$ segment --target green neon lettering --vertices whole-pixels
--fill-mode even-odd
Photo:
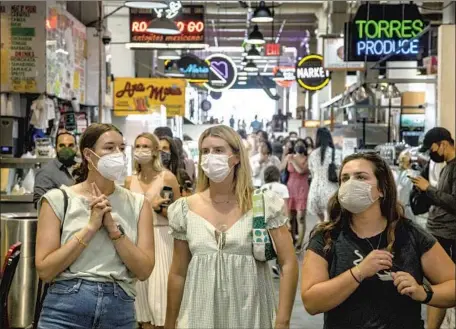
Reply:
[[[408,39],[412,37],[411,31],[412,29],[412,21],[410,20],[404,20],[402,21],[402,25],[401,34],[402,38],[406,38]]]
[[[355,21],[356,26],[357,24],[358,36],[360,39],[363,38],[364,26],[367,21],[365,20],[357,20],[359,21]]]
[[[378,32],[377,24],[375,21],[371,20],[368,20],[365,26],[365,34],[367,37],[368,38],[377,38]]]
[[[412,24],[412,29],[413,31],[411,32],[413,36],[414,37],[423,31],[424,26],[424,22],[420,20],[414,20]]]
[[[394,20],[390,21],[390,29],[391,37],[395,37],[396,36],[397,38],[401,38],[401,21],[397,20]]]
[[[378,37],[380,38],[384,37],[389,38],[392,36],[389,30],[389,22],[385,20],[382,20],[378,21]]]

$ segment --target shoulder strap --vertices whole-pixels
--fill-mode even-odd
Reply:
[[[68,196],[67,192],[63,189],[60,189],[60,190],[62,193],[63,194],[64,208],[63,216],[60,230],[62,234],[64,222],[65,220],[68,207]]]
[[[253,228],[256,229],[265,229],[266,227],[265,214],[264,197],[263,192],[259,189],[254,191],[253,196]]]
[[[336,162],[335,161],[335,149],[333,146],[332,151],[332,163]]]

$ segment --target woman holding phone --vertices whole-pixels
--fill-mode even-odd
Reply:
[[[143,329],[158,328],[164,326],[166,307],[167,279],[172,259],[173,245],[173,239],[168,233],[167,206],[180,197],[179,185],[174,174],[162,166],[159,141],[155,135],[148,133],[142,133],[136,138],[134,148],[134,163],[136,175],[127,178],[125,186],[132,191],[143,194],[150,202],[155,214],[154,219],[154,228],[156,259],[156,266],[148,280],[137,284],[137,293],[136,308],[137,320]]]

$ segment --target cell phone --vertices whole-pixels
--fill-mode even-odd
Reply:
[[[172,203],[174,195],[173,192],[172,188],[168,186],[164,186],[161,192],[161,197],[165,199],[169,199],[170,200],[162,205],[162,206],[166,207],[170,204]]]

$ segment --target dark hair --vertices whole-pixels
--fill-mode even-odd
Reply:
[[[244,129],[240,129],[237,131],[238,135],[242,138],[240,139],[246,140],[247,138],[247,134],[245,130]]]
[[[183,136],[183,140],[186,141],[192,141],[192,139],[189,135],[185,134]]]
[[[267,140],[265,140],[260,143],[264,143],[267,148],[268,155],[271,155],[272,153],[272,147],[271,143]]]
[[[177,177],[178,175],[178,169],[183,169],[182,160],[175,142],[173,139],[167,136],[162,136],[158,138],[160,139],[158,140],[165,140],[169,143],[170,147],[171,158],[168,169],[169,170]]]
[[[188,190],[193,188],[193,183],[194,183],[188,174],[187,171],[181,168],[178,171],[177,179],[181,190],[181,192],[185,190]]]
[[[308,148],[309,146],[313,149],[314,149],[314,145],[315,147],[313,139],[310,137],[306,137],[304,140],[305,143]]]
[[[298,136],[298,133],[294,131],[290,131],[292,132],[289,132],[289,136],[293,134],[297,136]]]
[[[321,165],[322,164],[323,166],[326,153],[327,147],[334,148],[333,140],[330,131],[326,128],[318,128],[316,135],[316,148],[320,148]]]
[[[268,140],[268,136],[267,132],[263,131],[264,130],[260,130],[255,134],[257,135],[261,135],[262,139],[267,141]]]
[[[176,137],[175,139],[174,137],[174,141],[178,151],[178,153],[182,160],[184,158],[184,154],[183,143],[181,139]]]
[[[85,130],[81,137],[79,145],[80,153],[82,157],[82,161],[80,165],[73,171],[73,175],[76,183],[82,183],[87,179],[89,171],[89,165],[87,159],[83,155],[83,151],[87,148],[93,150],[98,139],[105,133],[110,131],[114,131],[122,135],[123,135],[121,131],[115,126],[110,124],[93,123]]]
[[[367,153],[356,153],[346,157],[342,164],[339,175],[339,187],[341,182],[340,179],[343,168],[349,162],[362,159],[368,161],[372,164],[374,173],[378,182],[378,189],[382,192],[383,196],[380,203],[381,213],[387,220],[387,231],[388,251],[392,252],[395,239],[395,232],[397,224],[404,219],[403,215],[404,213],[402,205],[397,200],[397,189],[393,174],[389,166],[380,156],[372,152]],[[311,237],[320,232],[324,235],[325,244],[324,251],[329,252],[332,245],[332,233],[341,231],[341,229],[349,227],[352,214],[348,211],[342,208],[338,200],[338,191],[331,198],[328,204],[329,221],[318,225],[311,233]]]
[[[171,138],[173,138],[173,133],[171,129],[172,128],[166,127],[157,127],[154,131],[154,135],[156,135],[159,139],[164,136]]]
[[[63,132],[58,133],[56,137],[55,142],[56,146],[58,146],[58,143],[60,136],[67,135],[71,136],[71,138],[72,136],[76,145],[76,137],[71,133],[67,131],[63,131]]]
[[[268,166],[264,171],[264,179],[265,183],[269,183],[278,182],[280,181],[280,173],[279,169],[275,166]]]

